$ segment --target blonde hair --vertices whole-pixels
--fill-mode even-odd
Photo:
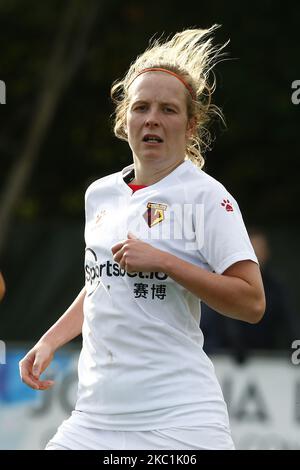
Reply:
[[[115,113],[114,130],[115,136],[128,142],[126,131],[126,117],[129,101],[129,87],[136,77],[142,70],[150,68],[163,68],[179,75],[193,92],[193,97],[186,89],[188,120],[193,119],[193,133],[186,146],[186,157],[202,169],[204,162],[203,152],[210,149],[211,136],[207,126],[213,117],[219,116],[224,123],[222,111],[218,107],[211,103],[211,98],[215,88],[215,77],[211,70],[214,66],[225,54],[220,52],[227,46],[229,41],[220,46],[213,46],[211,35],[220,25],[214,25],[208,29],[188,29],[175,34],[170,40],[155,39],[149,43],[149,47],[131,65],[123,79],[115,82],[111,90],[111,97],[116,106]],[[210,84],[210,76],[213,75],[213,80]]]

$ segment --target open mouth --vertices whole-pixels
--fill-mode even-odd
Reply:
[[[155,143],[153,144],[161,143],[164,141],[158,136],[148,134],[143,137],[143,142],[150,143]]]

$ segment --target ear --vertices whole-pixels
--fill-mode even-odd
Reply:
[[[187,139],[191,138],[194,134],[196,129],[196,119],[194,116],[192,119],[191,117],[187,124],[186,135]]]

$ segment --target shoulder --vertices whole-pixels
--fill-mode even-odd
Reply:
[[[117,183],[120,172],[115,172],[117,173],[110,174],[100,178],[91,183],[86,190],[85,195],[85,199],[89,198],[93,193],[97,193],[98,191],[103,189],[108,190],[111,186],[113,189]]]
[[[215,201],[215,200],[231,198],[233,201],[234,199],[233,197],[222,183],[199,168],[191,162],[186,168],[186,172],[183,172],[181,176],[183,181],[181,182],[183,183],[187,193],[190,200],[200,200],[207,203]]]

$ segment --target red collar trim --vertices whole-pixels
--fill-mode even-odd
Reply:
[[[128,185],[132,190],[134,192],[140,189],[147,187],[147,185],[139,185],[128,183]]]

